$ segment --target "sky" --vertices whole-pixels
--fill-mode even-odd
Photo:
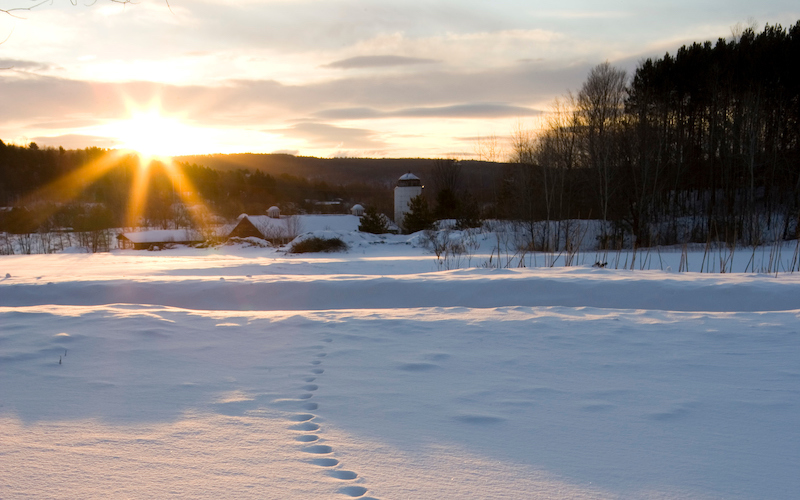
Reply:
[[[515,0],[328,0],[324,2],[307,0],[144,0],[128,5],[110,1],[52,0],[29,10],[0,14],[0,140],[23,145],[33,141],[41,146],[131,148],[154,154],[269,153],[278,152],[321,157],[446,157],[487,159],[487,144],[502,147],[510,134],[520,127],[535,131],[556,97],[578,90],[591,67],[606,60],[632,74],[640,60],[675,52],[682,44],[731,36],[731,28],[738,23],[762,29],[765,24],[793,25],[800,17],[797,0],[730,0],[661,2],[548,0],[534,2]],[[0,10],[38,5],[32,0],[0,0]],[[499,152],[488,159],[504,159]]]

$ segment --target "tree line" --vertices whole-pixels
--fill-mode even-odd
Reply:
[[[674,54],[640,62],[632,78],[606,62],[593,68],[578,92],[557,99],[540,135],[521,129],[512,134],[513,159],[499,183],[497,203],[499,215],[530,223],[537,220],[560,221],[577,218],[596,218],[606,222],[601,245],[611,248],[631,243],[635,246],[715,241],[754,244],[798,237],[800,210],[800,21],[788,29],[767,25],[760,34],[749,28],[733,39],[684,45]]]

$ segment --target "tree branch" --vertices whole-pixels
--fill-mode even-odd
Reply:
[[[25,19],[20,16],[15,14],[15,12],[22,11],[30,11],[52,0],[43,0],[35,4],[28,7],[17,7],[9,9],[0,9],[0,12],[7,14],[12,17],[20,19]]]

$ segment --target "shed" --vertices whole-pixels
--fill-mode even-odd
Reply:
[[[121,233],[117,237],[119,247],[123,249],[130,248],[137,250],[143,250],[156,248],[171,244],[181,244],[188,245],[201,243],[205,240],[198,231],[183,229],[176,230],[151,230]]]
[[[258,237],[256,238],[266,239],[262,231],[257,228],[250,219],[250,216],[244,215],[239,217],[239,221],[226,237],[231,238],[239,238]]]

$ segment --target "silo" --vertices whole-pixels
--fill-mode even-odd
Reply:
[[[409,203],[411,199],[421,194],[423,189],[421,180],[416,176],[410,172],[400,177],[394,191],[394,221],[397,225],[402,227],[403,218],[409,209]]]

